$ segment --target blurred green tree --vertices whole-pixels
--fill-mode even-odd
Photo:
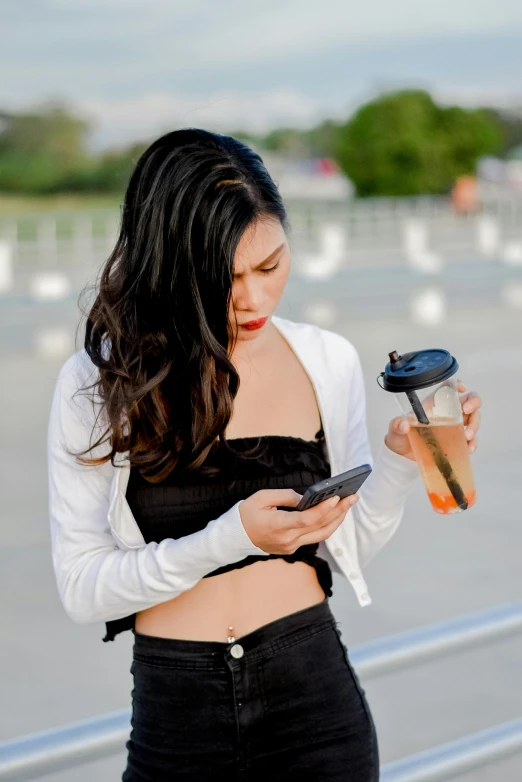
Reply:
[[[285,128],[273,130],[264,136],[242,131],[229,133],[260,150],[278,151],[291,158],[316,157],[333,157],[355,185],[358,195],[403,195],[447,192],[459,175],[474,174],[477,159],[483,155],[504,152],[518,132],[518,126],[508,127],[494,111],[485,109],[468,110],[456,107],[439,107],[425,91],[406,91],[382,96],[360,108],[353,117],[344,123],[327,120],[313,128],[304,130]],[[134,165],[149,143],[135,143],[127,148],[107,150],[96,155],[87,153],[86,140],[91,128],[89,123],[75,115],[63,105],[54,101],[20,114],[2,114],[0,134],[0,191],[25,194],[53,194],[63,192],[93,192],[122,194]]]
[[[60,183],[63,177],[87,163],[85,141],[90,128],[89,122],[74,116],[62,104],[53,102],[25,113],[3,115],[3,129],[0,135],[0,189],[7,192],[36,193],[47,193],[54,192],[61,187]]]
[[[416,90],[407,90],[383,95],[361,107],[349,121],[339,127],[334,145],[334,156],[341,168],[353,182],[359,196],[392,196],[445,193],[450,189],[458,176],[474,174],[478,158],[487,154],[495,154],[502,146],[502,130],[493,117],[480,109],[469,110],[458,107],[442,107],[436,104],[427,92]]]
[[[76,116],[61,103],[51,102],[24,113],[2,115],[3,128],[0,132],[0,191],[9,193],[50,195],[63,192],[78,193],[96,192],[101,193],[123,193],[134,164],[148,144],[139,142],[122,149],[108,150],[96,155],[89,154],[87,150],[87,138],[91,128],[90,123]]]
[[[122,149],[109,149],[92,158],[62,177],[60,184],[61,190],[69,192],[80,192],[115,193],[123,195],[134,166],[142,153],[147,148],[148,144],[144,142],[139,142]]]
[[[484,110],[501,127],[503,134],[503,141],[499,156],[504,157],[508,156],[511,151],[522,144],[522,114],[514,109],[510,110],[506,109],[488,108]]]
[[[324,158],[332,156],[340,125],[332,120],[325,120],[317,126],[309,129],[302,130],[287,128],[272,130],[264,136],[254,134],[239,130],[229,134],[246,143],[254,146],[262,152],[263,150],[279,152],[287,157],[296,159],[309,158]]]

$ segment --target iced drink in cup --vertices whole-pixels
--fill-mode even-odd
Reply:
[[[429,349],[400,355],[395,350],[389,354],[390,361],[377,379],[380,386],[393,394],[404,417],[411,426],[408,435],[430,502],[435,512],[443,514],[457,513],[472,507],[476,500],[476,491],[465,432],[461,405],[457,388],[458,362],[448,351],[440,349]]]

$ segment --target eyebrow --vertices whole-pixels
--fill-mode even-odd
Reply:
[[[253,267],[253,272],[268,262],[272,260],[285,248],[286,244],[283,243],[277,247],[270,255],[257,265],[258,266]],[[237,277],[242,276],[242,274],[233,274]]]

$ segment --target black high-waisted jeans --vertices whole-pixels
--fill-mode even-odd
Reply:
[[[130,670],[133,676],[131,733],[126,745],[128,756],[121,782],[174,782],[179,779],[200,782],[267,782],[376,782],[379,778],[378,746],[373,722],[364,692],[350,663],[337,623],[326,600],[266,624],[232,642],[171,639],[146,635],[134,631],[133,661]]]

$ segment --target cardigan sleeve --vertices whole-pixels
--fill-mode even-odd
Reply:
[[[367,430],[365,384],[359,354],[353,345],[349,342],[352,353],[352,362],[353,368],[348,399],[348,412],[346,437],[346,470],[365,463],[372,465],[372,472],[358,492],[359,500],[350,510],[354,523],[359,564],[364,567],[388,541],[396,531],[403,516],[406,500],[420,475],[416,462],[397,454],[388,447],[384,441],[384,436],[379,445],[377,456],[373,458]]]
[[[63,366],[58,377],[51,405],[47,434],[47,462],[52,560],[59,596],[66,613],[75,623],[86,624],[119,619],[171,599],[194,586],[204,575],[219,567],[252,555],[269,555],[251,541],[243,525],[239,511],[241,500],[198,532],[179,539],[166,538],[160,542],[150,542],[137,549],[127,551],[120,549],[112,535],[108,517],[115,468],[109,461],[100,466],[82,466],[67,450],[77,452],[85,450],[91,443],[90,438],[95,422],[94,408],[84,395],[72,396],[79,385],[78,354],[74,354]],[[99,445],[86,454],[87,458],[103,455]]]

